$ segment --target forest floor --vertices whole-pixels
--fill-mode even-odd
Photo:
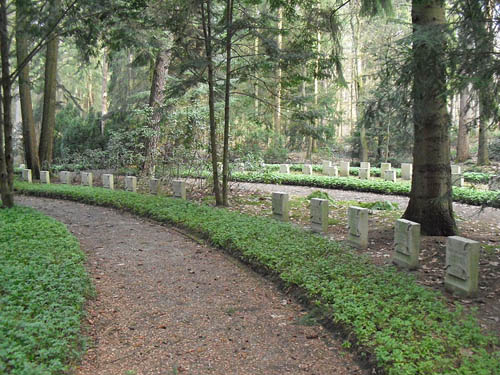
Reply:
[[[89,348],[81,364],[76,364],[74,373],[78,375],[163,375],[186,374],[201,375],[310,374],[367,375],[373,373],[357,361],[353,354],[343,349],[343,340],[321,326],[309,312],[282,291],[273,283],[251,270],[223,252],[209,247],[174,228],[168,227],[112,209],[85,205],[67,201],[18,196],[17,203],[35,208],[65,224],[78,239],[87,256],[87,268],[96,287],[97,297],[88,302],[85,334],[90,336]]]
[[[306,196],[319,190],[327,193],[332,200],[330,204],[328,233],[324,234],[333,240],[344,241],[347,237],[347,206],[355,205],[359,202],[390,202],[398,208],[391,210],[369,210],[369,245],[367,249],[355,251],[370,257],[375,264],[382,266],[390,266],[394,237],[394,222],[402,216],[408,202],[408,197],[339,190],[294,186],[248,183],[231,183],[230,209],[254,215],[271,217],[272,206],[271,193],[278,191],[290,193],[290,223],[309,229],[310,223],[309,201]],[[422,236],[419,270],[409,271],[401,269],[401,272],[408,272],[414,276],[421,285],[437,290],[442,293],[451,309],[458,300],[471,311],[477,310],[477,317],[485,332],[497,334],[500,338],[500,209],[486,208],[454,203],[454,212],[461,236],[481,242],[481,247],[478,297],[472,298],[461,298],[444,290],[444,278],[446,237],[434,237]],[[211,193],[200,180],[190,180],[190,195],[187,199],[210,203],[214,201]]]

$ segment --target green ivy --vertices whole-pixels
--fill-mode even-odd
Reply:
[[[363,351],[371,353],[377,365],[391,375],[477,374],[497,375],[500,367],[500,352],[498,346],[498,338],[482,334],[479,325],[473,316],[466,314],[459,306],[454,312],[450,311],[440,294],[418,285],[413,278],[390,267],[379,267],[341,244],[310,233],[286,223],[277,222],[267,218],[251,216],[176,199],[118,191],[74,186],[17,183],[16,188],[20,193],[57,198],[68,199],[85,203],[118,208],[165,223],[182,227],[206,238],[214,245],[226,249],[244,261],[279,277],[284,283],[298,287],[306,293],[309,299],[329,314],[330,320],[344,327],[352,341]]]

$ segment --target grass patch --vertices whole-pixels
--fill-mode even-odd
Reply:
[[[16,183],[17,190],[26,194],[68,199],[85,203],[113,207],[185,228],[205,237],[214,245],[226,249],[241,259],[280,278],[285,284],[298,287],[307,295],[310,302],[327,312],[329,319],[349,332],[352,343],[362,351],[370,353],[377,366],[384,369],[389,375],[473,374],[496,375],[500,366],[500,352],[498,346],[498,338],[481,333],[480,327],[474,317],[465,313],[460,306],[453,312],[448,309],[440,294],[419,286],[411,276],[397,271],[392,267],[376,267],[369,260],[336,243],[288,224],[261,217],[254,217],[230,211],[170,198],[76,186],[44,185]]]
[[[29,375],[44,374],[61,374],[68,370],[70,362],[79,357],[83,350],[83,341],[80,330],[80,323],[84,313],[83,306],[86,298],[92,290],[88,276],[83,265],[85,258],[79,247],[78,241],[72,236],[62,224],[31,209],[18,207],[10,209],[0,209],[0,373]]]

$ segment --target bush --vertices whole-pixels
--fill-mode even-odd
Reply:
[[[391,267],[377,267],[366,258],[337,243],[284,223],[175,199],[95,188],[58,185],[39,185],[17,182],[16,187],[22,193],[35,195],[69,199],[81,202],[118,208],[165,223],[177,225],[199,234],[210,240],[212,244],[226,249],[243,260],[278,277],[285,283],[303,290],[310,302],[314,302],[328,317],[331,321],[343,327],[349,332],[349,336],[362,351],[371,353],[377,365],[391,375],[430,375],[439,374],[458,375],[473,374],[496,375],[500,366],[500,355],[497,338],[482,334],[480,327],[473,317],[464,313],[459,305],[455,312],[451,312],[439,294],[418,285],[414,278]]]

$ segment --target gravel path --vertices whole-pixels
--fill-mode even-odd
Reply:
[[[307,312],[281,292],[271,283],[220,251],[195,242],[176,230],[107,208],[88,206],[72,202],[17,196],[18,203],[36,208],[64,223],[79,240],[88,257],[88,268],[97,290],[97,297],[88,304],[88,327],[93,345],[75,372],[79,375],[214,374],[277,374],[326,374],[349,375],[370,373],[355,362],[351,354],[342,350],[341,343],[319,325],[306,324]]]

